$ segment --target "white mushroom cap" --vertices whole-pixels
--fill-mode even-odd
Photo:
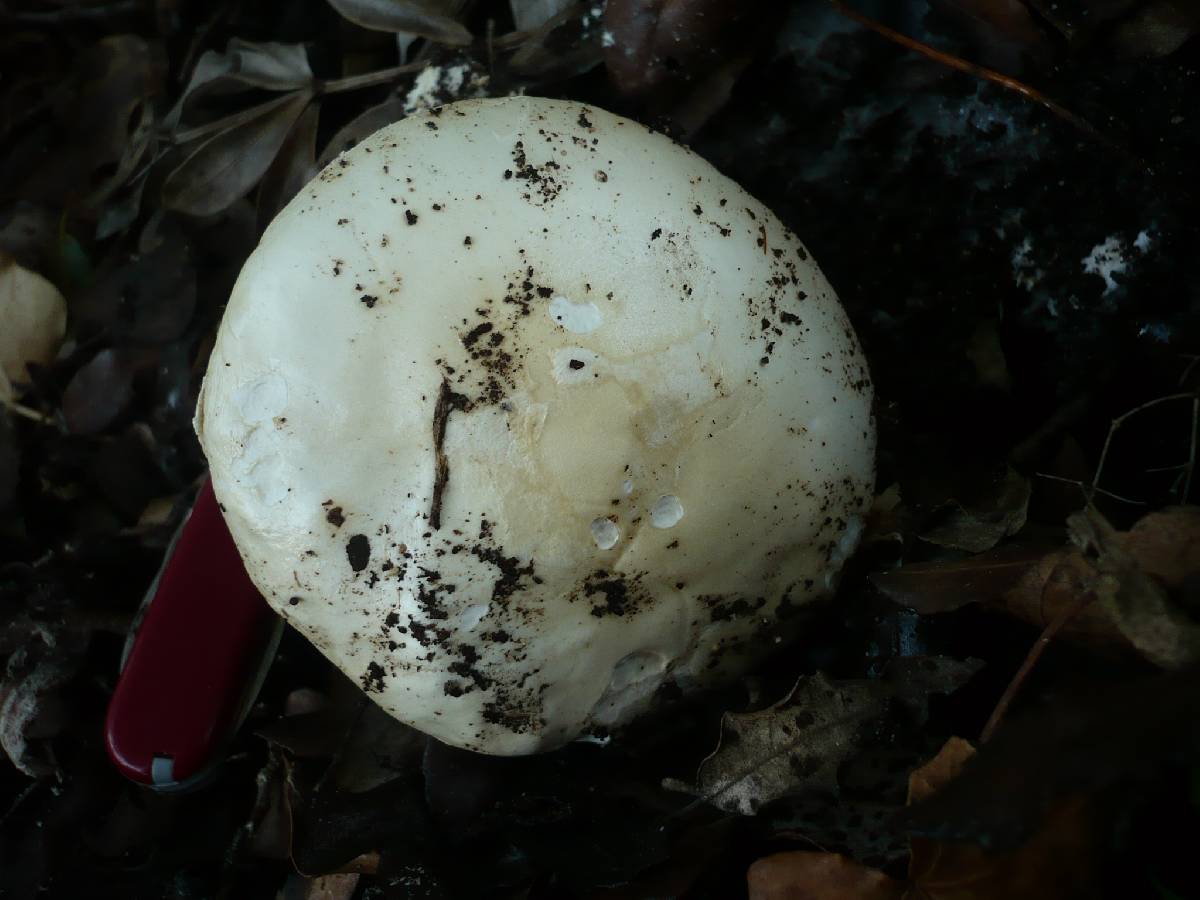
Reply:
[[[686,689],[733,671],[771,648],[795,607],[829,592],[857,537],[873,477],[874,427],[867,367],[841,306],[800,242],[765,207],[690,151],[641,125],[577,103],[518,97],[457,103],[386,127],[331,164],[275,219],[238,279],[212,355],[196,419],[218,496],[252,577],[274,607],[394,716],[450,744],[499,755],[549,750],[594,727],[627,722],[668,681]]]

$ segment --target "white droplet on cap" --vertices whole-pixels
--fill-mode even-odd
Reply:
[[[589,333],[597,329],[603,322],[602,312],[594,303],[587,301],[576,303],[563,296],[554,296],[548,306],[548,314],[554,322],[569,331],[579,334]]]
[[[633,488],[633,481],[630,479],[626,479],[622,484],[621,489],[623,494],[628,495],[632,494]]]
[[[617,525],[609,519],[601,517],[594,519],[591,523],[590,528],[593,539],[597,547],[602,550],[608,550],[615,546],[620,538],[620,531]]]
[[[666,529],[673,527],[681,520],[684,514],[684,510],[679,498],[674,495],[664,495],[657,500],[650,511],[651,523],[655,528]]]
[[[474,630],[486,616],[490,610],[489,604],[474,604],[464,609],[460,617],[460,623],[462,630]]]

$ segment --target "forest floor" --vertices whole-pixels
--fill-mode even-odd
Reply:
[[[38,271],[66,296],[67,332],[22,386],[0,392],[0,721],[0,881],[3,898],[723,898],[852,900],[1200,896],[1192,858],[1200,825],[1200,517],[1196,468],[1200,393],[1200,7],[1174,0],[919,0],[753,4],[722,0],[329,0],[218,0],[3,0],[0,4],[0,348],[17,275]],[[804,241],[845,304],[871,364],[880,434],[876,499],[862,544],[832,601],[812,611],[804,632],[736,685],[673,703],[601,745],[580,742],[548,755],[504,760],[451,750],[390,720],[294,632],[286,632],[258,699],[214,779],[189,794],[154,794],[122,780],[105,758],[101,726],[131,622],[205,470],[190,417],[231,283],[266,223],[318,166],[383,124],[425,104],[519,92],[580,100],[645,122],[681,140],[770,206]],[[802,732],[782,740],[775,724],[804,712]]]

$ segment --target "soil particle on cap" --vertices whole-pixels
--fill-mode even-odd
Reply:
[[[405,218],[408,225],[411,226],[417,224],[419,216],[411,210],[405,210]]]
[[[340,528],[345,523],[346,519],[342,506],[335,506],[327,510],[326,515],[326,521],[331,524],[336,528]]]
[[[361,683],[363,690],[369,693],[371,692],[382,693],[385,687],[384,680],[386,673],[383,667],[376,662],[373,661],[368,664],[367,669],[361,678]]]
[[[607,615],[621,616],[635,612],[645,599],[639,586],[642,575],[628,576],[622,573],[598,569],[589,575],[582,586],[583,595],[595,601],[590,613],[599,619]]]
[[[539,166],[529,162],[523,141],[516,141],[511,154],[516,170],[505,170],[504,175],[505,179],[513,178],[528,183],[530,190],[522,194],[522,198],[539,205],[544,205],[554,200],[563,189],[556,173],[562,168],[555,160],[549,160]]]
[[[364,570],[368,565],[370,557],[370,547],[369,538],[363,534],[356,534],[349,539],[346,545],[347,558],[352,569],[356,572]]]
[[[492,600],[502,602],[506,601],[525,586],[522,582],[524,578],[536,579],[534,564],[532,560],[525,566],[521,566],[518,558],[505,556],[500,549],[477,544],[471,548],[471,552],[476,558],[497,568],[501,574],[493,585]]]

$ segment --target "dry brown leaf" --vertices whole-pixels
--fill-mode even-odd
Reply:
[[[1011,545],[959,560],[918,563],[871,575],[870,581],[893,602],[923,614],[933,614],[952,611],[973,603],[998,602],[1042,563],[1056,554],[1047,554],[1044,548]]]
[[[786,698],[765,709],[747,714],[726,713],[722,718],[721,737],[717,749],[700,764],[695,791],[721,810],[754,816],[759,807],[775,799],[809,789],[837,793],[837,770],[844,759],[857,748],[861,732],[867,722],[882,715],[886,707],[886,689],[882,682],[833,682],[820,673],[800,680]],[[691,790],[688,786],[668,782],[671,789]]]
[[[1054,808],[1031,839],[1018,849],[1007,853],[990,853],[975,845],[963,842],[943,842],[914,837],[909,872],[910,889],[904,895],[905,900],[1023,900],[1063,900],[1094,895],[1093,850],[1085,800],[1075,797]],[[948,782],[956,778],[976,752],[969,742],[951,737],[934,759],[910,775],[909,805],[933,795]]]
[[[779,798],[812,790],[834,795],[839,791],[838,770],[857,750],[866,729],[895,705],[906,710],[911,720],[919,724],[926,720],[929,695],[952,693],[978,671],[982,664],[974,660],[959,661],[946,657],[915,657],[894,660],[877,680],[831,680],[821,673],[800,678],[787,697],[766,709],[744,714],[726,713],[722,718],[721,736],[717,749],[699,765],[695,788],[670,779],[664,784],[671,789],[695,793],[722,810],[753,816],[761,806]]]
[[[976,751],[970,742],[958,737],[952,737],[943,746],[935,757],[910,774],[907,804],[911,805],[927,798],[935,793],[947,783],[957,777],[968,760],[974,756]]]
[[[1102,521],[1080,514],[1072,519],[1078,543],[1090,548],[1090,557],[1076,546],[1045,553],[1033,547],[1004,547],[962,560],[917,564],[870,576],[873,584],[895,602],[924,614],[947,612],[974,602],[991,606],[1043,630],[1092,595],[1097,600],[1074,612],[1058,635],[1100,650],[1127,650],[1134,648],[1159,665],[1176,666],[1200,655],[1200,630],[1170,598],[1200,573],[1200,507],[1173,507],[1146,515],[1128,532],[1117,532]]]
[[[364,28],[380,31],[414,34],[439,43],[461,46],[471,43],[472,37],[468,29],[445,11],[448,5],[437,0],[328,0],[329,4],[344,18]]]
[[[1169,583],[1200,570],[1200,556],[1195,552],[1200,543],[1200,507],[1176,508],[1143,528],[1139,542],[1148,563],[1157,564],[1167,577],[1157,577],[1139,562],[1121,533],[1117,532],[1095,509],[1090,508],[1067,519],[1072,538],[1089,560],[1094,560],[1095,575],[1089,586],[1089,591],[1117,628],[1146,659],[1164,668],[1179,668],[1200,658],[1200,626],[1168,596]]]
[[[163,185],[162,201],[166,208],[197,216],[213,215],[222,211],[251,190],[271,165],[295,123],[313,98],[310,92],[297,91],[260,105],[257,115],[207,139],[169,175]]]
[[[838,854],[811,852],[782,853],[759,860],[747,872],[751,900],[1014,900],[1064,900],[1095,895],[1094,841],[1086,801],[1076,796],[1055,806],[1029,841],[1009,853],[991,853],[967,842],[946,842],[914,837],[907,881],[902,883]],[[911,773],[909,783],[909,805],[924,801],[957,777],[976,752],[972,745],[959,737],[950,738],[934,758]]]
[[[747,873],[749,900],[900,900],[905,886],[882,872],[864,866],[846,857],[837,854],[807,851],[795,851],[775,854],[758,860],[751,865]]]
[[[1031,494],[1029,481],[1010,467],[986,495],[967,505],[955,500],[948,503],[939,523],[926,529],[919,535],[924,541],[944,547],[976,553],[991,549],[1006,537],[1013,535],[1024,526]]]

